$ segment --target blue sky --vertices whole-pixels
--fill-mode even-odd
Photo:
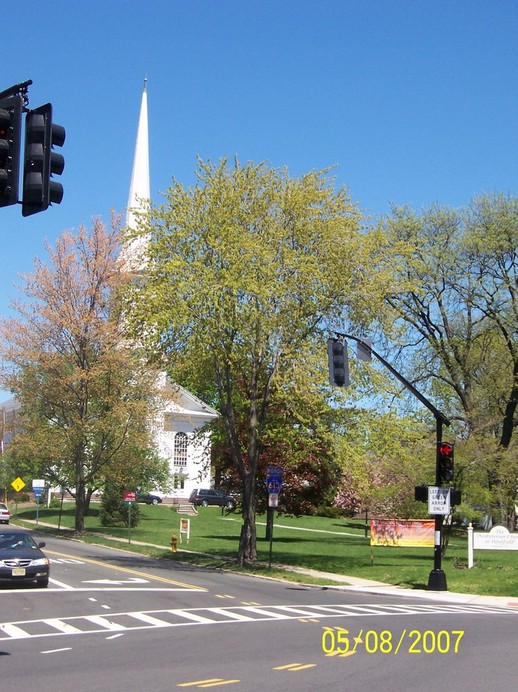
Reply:
[[[420,208],[434,202],[460,207],[480,192],[518,193],[518,3],[514,0],[142,0],[16,0],[4,17],[2,89],[30,78],[30,107],[52,101],[55,121],[66,127],[64,201],[33,217],[23,218],[18,205],[0,210],[0,315],[6,315],[19,273],[30,271],[34,257],[46,258],[45,241],[54,242],[61,232],[101,216],[108,221],[110,209],[126,210],[143,80],[147,75],[150,131],[151,194],[155,203],[174,177],[186,184],[193,183],[197,156],[217,160],[226,155],[288,168],[292,176],[335,165],[337,185],[346,185],[360,208],[373,217],[386,213],[392,203]]]

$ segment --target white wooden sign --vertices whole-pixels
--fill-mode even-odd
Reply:
[[[518,550],[518,533],[510,533],[506,527],[500,526],[494,526],[489,533],[475,532],[471,524],[468,526],[468,568],[472,568],[474,564],[474,549],[499,550]]]
[[[473,545],[474,549],[505,550],[518,550],[518,533],[510,533],[506,527],[500,526],[494,526],[489,533],[477,532],[473,532]]]

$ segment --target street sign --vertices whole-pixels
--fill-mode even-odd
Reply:
[[[136,492],[134,491],[125,491],[123,497],[124,505],[129,506],[127,505],[135,504],[136,502]]]
[[[45,486],[45,480],[43,479],[33,479],[32,482],[32,487],[33,491],[37,488],[44,488]]]
[[[274,493],[278,495],[281,489],[283,480],[283,474],[284,472],[283,467],[277,466],[267,466],[267,475],[266,482],[268,493]]]
[[[45,488],[41,487],[35,487],[37,488],[33,488],[33,493],[36,500],[38,503],[41,498],[44,492]]]
[[[442,487],[428,486],[428,510],[431,515],[448,515],[451,511],[450,492],[450,488]]]
[[[268,500],[268,504],[269,508],[277,508],[278,506],[279,494],[275,492],[269,492]]]
[[[282,480],[279,478],[271,478],[267,480],[267,487],[268,493],[272,494],[273,493],[277,494],[280,492],[282,485]]]
[[[19,477],[17,477],[11,484],[11,485],[16,492],[20,492],[26,485],[24,481]]]

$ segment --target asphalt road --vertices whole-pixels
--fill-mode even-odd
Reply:
[[[240,690],[278,690],[300,692],[306,690],[431,690],[515,690],[518,677],[516,646],[518,631],[518,607],[504,607],[481,603],[453,603],[447,597],[432,600],[391,594],[370,594],[336,588],[310,587],[187,566],[183,567],[133,554],[129,550],[111,549],[47,536],[45,551],[52,561],[50,588],[0,588],[0,690],[14,692],[27,687],[45,692],[198,689],[213,687]]]

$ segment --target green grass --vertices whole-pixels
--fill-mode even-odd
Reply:
[[[433,567],[433,548],[372,547],[366,537],[362,520],[276,516],[272,544],[272,569],[269,568],[270,541],[266,539],[265,516],[257,516],[257,547],[259,564],[251,571],[272,576],[281,574],[277,566],[294,566],[374,580],[410,588],[426,588],[429,574]],[[220,508],[200,508],[198,515],[187,517],[164,505],[152,507],[140,505],[140,523],[129,532],[127,528],[108,528],[100,526],[98,505],[93,505],[85,521],[86,532],[97,534],[85,540],[109,543],[108,536],[118,537],[133,549],[169,559],[195,562],[212,566],[231,568],[231,560],[236,557],[242,520],[239,514],[222,515]],[[512,551],[475,551],[475,568],[466,569],[468,548],[466,534],[460,533],[451,537],[446,555],[442,560],[442,567],[445,572],[449,591],[487,595],[518,597],[518,556]],[[60,519],[60,509],[39,507],[40,529],[45,530],[44,523],[60,524],[62,532],[74,526],[74,506],[66,502]],[[170,551],[170,542],[173,532],[180,538],[180,516],[190,520],[190,540],[178,544],[178,553]],[[14,521],[36,519],[36,510],[34,505],[18,508]],[[159,548],[137,546],[140,542],[151,544]],[[309,581],[308,577],[299,578],[289,575],[294,580]]]

